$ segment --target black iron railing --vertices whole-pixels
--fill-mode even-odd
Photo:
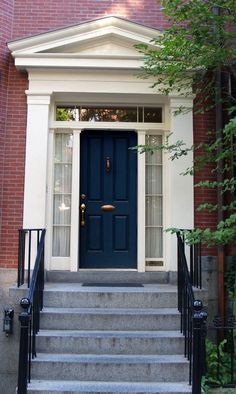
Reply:
[[[30,283],[30,276],[32,271],[31,266],[35,263],[36,255],[40,241],[40,237],[42,233],[43,229],[20,229],[19,232],[18,260],[18,279],[17,281],[18,287],[25,284],[27,278],[27,285],[29,289]]]
[[[201,243],[200,241],[194,244],[192,244],[188,245],[185,241],[186,235],[188,233],[192,233],[193,230],[187,229],[189,230],[179,230],[178,235],[177,235],[181,240],[183,244],[183,247],[186,258],[186,261],[188,261],[188,268],[190,277],[190,281],[193,287],[202,288],[202,264],[201,247]]]
[[[194,246],[190,246],[188,251],[186,251],[187,246],[185,245],[184,232],[180,231],[177,234],[177,243],[178,275],[177,279],[178,287],[178,309],[180,313],[180,329],[184,336],[184,353],[190,363],[189,374],[189,384],[192,384],[192,394],[201,394],[201,381],[205,371],[205,343],[206,321],[207,316],[206,312],[203,312],[203,306],[202,301],[195,299],[194,295],[193,286],[201,287],[201,262],[198,252],[201,248]],[[186,255],[188,256],[189,264],[188,264]]]
[[[44,273],[44,246],[46,229],[26,229],[20,230],[19,245],[18,286],[23,285],[25,281],[24,277],[25,273],[25,266],[27,269],[27,275],[28,295],[21,300],[20,304],[24,311],[19,315],[20,325],[20,344],[19,357],[18,380],[18,385],[17,394],[27,394],[27,383],[30,382],[31,372],[31,361],[36,355],[36,334],[38,333],[40,324],[40,312],[43,307]],[[31,270],[31,266],[32,260],[35,260],[33,270]],[[35,259],[33,257],[35,253]]]

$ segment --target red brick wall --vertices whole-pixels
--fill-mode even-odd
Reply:
[[[11,59],[9,70],[9,78],[6,116],[7,122],[5,140],[4,169],[2,209],[2,229],[0,251],[0,260],[2,268],[9,267],[15,267],[17,262],[18,234],[18,229],[22,227],[23,209],[24,177],[25,149],[26,111],[27,112],[25,91],[27,88],[27,74],[16,70]]]
[[[2,214],[1,222],[0,255],[0,267],[15,267],[17,263],[17,247],[18,229],[22,224],[24,171],[26,116],[26,98],[24,93],[27,88],[27,75],[16,70],[4,43],[12,39],[16,39],[83,22],[89,20],[109,15],[115,15],[154,27],[161,30],[167,27],[167,21],[163,18],[160,7],[160,2],[155,0],[71,0],[1,0],[2,10],[0,16],[0,64],[2,72],[1,77],[2,86],[0,98],[0,106],[2,110],[0,117],[1,132],[0,137],[0,206]],[[200,116],[195,118],[195,124],[199,139],[206,134],[207,130]],[[204,225],[213,222],[214,218],[201,214],[196,216],[196,224]],[[196,202],[204,198],[204,191],[195,191],[195,198]]]
[[[215,190],[205,188],[195,187],[194,190],[194,213],[195,211],[194,225],[195,227],[204,228],[209,228],[214,229],[216,224],[217,218],[217,212],[211,213],[206,210],[201,211],[197,211],[197,208],[200,204],[208,202],[208,203],[217,204],[217,196]],[[202,142],[207,143],[211,137],[209,136],[209,132],[214,130],[215,126],[215,113],[213,110],[205,114],[194,114],[194,144],[197,145]],[[210,165],[206,165],[201,171],[197,171],[194,178],[194,183],[196,184],[202,180],[216,180],[215,175],[211,172],[212,169]],[[216,255],[216,248],[208,248],[204,246],[202,251],[204,255]]]
[[[114,15],[118,16],[161,29],[165,29],[166,23],[160,10],[160,1],[156,0],[85,0],[81,1],[75,0],[15,0],[14,25],[14,32],[13,37],[18,38],[38,33],[49,30],[79,23],[87,20],[91,20],[109,15]]]
[[[0,249],[2,256],[4,253],[4,243],[3,239],[5,236],[5,219],[6,213],[3,207],[3,202],[5,202],[5,184],[4,173],[6,164],[5,157],[5,153],[8,148],[7,137],[7,110],[8,90],[9,68],[9,64],[10,56],[7,48],[6,43],[12,35],[13,18],[14,8],[14,0],[2,0],[0,3]],[[1,258],[0,262],[2,262]]]

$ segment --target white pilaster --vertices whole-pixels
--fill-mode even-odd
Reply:
[[[137,243],[138,243],[137,247],[138,263],[137,261],[138,272],[145,272],[145,154],[138,153],[138,191],[137,195],[138,211],[138,226]],[[138,145],[145,145],[145,138],[146,132],[142,130],[142,131],[138,130]]]
[[[193,153],[189,151],[188,155],[170,162],[170,196],[169,200],[170,206],[169,222],[168,227],[181,228],[193,228],[194,218],[194,202],[193,181],[193,177],[189,175],[184,176],[180,174],[193,164]],[[170,97],[170,111],[171,133],[170,142],[174,143],[181,139],[186,145],[186,147],[191,147],[193,144],[193,114],[192,116],[193,99],[191,98],[187,99],[176,96],[174,97]],[[172,235],[171,240],[170,271],[177,271],[176,258],[176,237]],[[182,107],[189,110],[176,115],[176,112]]]
[[[28,97],[27,102],[28,106],[27,119],[26,155],[25,172],[24,206],[24,217],[23,222],[24,228],[44,228],[46,225],[46,195],[47,173],[47,160],[48,138],[48,130],[50,97],[50,93],[39,94],[27,92]]]
[[[80,237],[79,230],[80,226],[79,225],[79,216],[80,194],[80,136],[81,130],[77,129],[73,131],[73,150],[72,173],[72,195],[71,210],[72,214],[71,219],[71,259],[70,270],[75,273],[78,269],[78,263],[79,241],[79,235]]]
[[[47,176],[47,198],[46,217],[46,221],[47,235],[45,241],[45,261],[46,269],[50,270],[52,267],[52,236],[53,214],[53,191],[54,187],[53,183],[54,161],[54,137],[55,129],[49,129],[48,144],[48,153]]]

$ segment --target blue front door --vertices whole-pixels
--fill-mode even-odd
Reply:
[[[137,267],[137,153],[129,148],[137,145],[137,137],[134,131],[90,131],[86,130],[81,133],[81,155],[80,214],[80,268],[95,268],[100,269],[107,268],[128,269]]]

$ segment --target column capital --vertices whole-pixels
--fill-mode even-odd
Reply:
[[[136,131],[138,135],[146,135],[147,134],[147,130],[139,129],[136,130]]]
[[[73,132],[74,136],[76,134],[81,134],[82,130],[81,128],[79,129],[73,128]]]
[[[170,104],[170,108],[173,109],[178,109],[182,107],[185,108],[189,109],[193,108],[193,105],[194,95],[190,95],[189,97],[184,97],[176,95],[169,95]]]
[[[25,92],[27,96],[27,104],[30,105],[50,105],[50,103],[52,92],[33,92],[29,90],[26,90]]]

